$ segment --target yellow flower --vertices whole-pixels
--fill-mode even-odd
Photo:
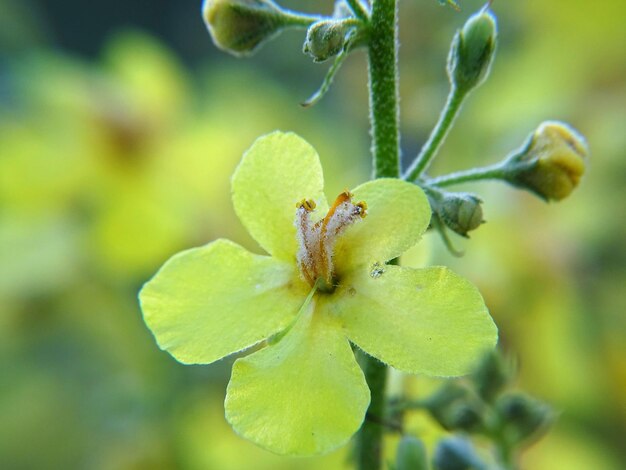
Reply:
[[[232,179],[234,208],[245,227],[271,257],[253,254],[231,241],[221,240],[174,255],[144,287],[139,295],[145,321],[161,346],[183,364],[207,364],[265,341],[263,348],[235,362],[225,402],[226,417],[238,434],[278,454],[305,455],[325,453],[345,443],[360,427],[370,400],[368,386],[351,350],[351,342],[387,364],[406,372],[446,376],[463,375],[483,352],[496,344],[497,331],[476,288],[444,267],[413,269],[385,264],[415,244],[428,226],[431,212],[426,198],[418,186],[395,179],[378,179],[341,194],[330,208],[323,194],[322,168],[314,148],[294,134],[276,132],[259,139],[244,156]]]

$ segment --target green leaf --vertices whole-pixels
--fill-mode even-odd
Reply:
[[[349,338],[366,352],[401,371],[439,376],[456,376],[468,373],[486,350],[493,348],[497,341],[497,329],[491,318],[479,292],[471,283],[443,267],[416,269],[385,265],[376,267],[371,271],[359,270],[342,280],[342,286],[328,302],[326,308],[339,317]]]
[[[385,262],[398,256],[417,243],[428,226],[431,215],[430,205],[422,190],[413,184],[396,179],[378,179],[359,186],[353,190],[353,202],[365,201],[367,205],[367,216],[360,222],[348,228],[345,233],[339,237],[335,251],[336,267],[340,275],[358,266],[368,265],[374,262]]]
[[[227,419],[238,434],[275,453],[286,455],[312,455],[326,453],[344,444],[358,429],[363,421],[370,397],[363,373],[357,364],[350,346],[341,329],[334,319],[316,310],[313,303],[307,308],[289,333],[276,344],[235,362],[225,404]]]
[[[205,246],[184,251],[172,257],[142,289],[139,296],[145,322],[153,333],[160,347],[174,356],[178,361],[189,364],[213,362],[225,356],[253,345],[280,331],[289,325],[305,298],[309,289],[299,278],[294,266],[268,257],[252,254],[241,247],[227,240],[217,240]]]
[[[293,261],[298,248],[294,223],[297,203],[305,198],[315,200],[318,208],[316,213],[325,214],[328,207],[323,191],[323,175],[319,158],[314,148],[301,138],[292,133],[274,132],[258,139],[246,153],[236,170],[232,180],[233,200],[236,212],[243,224],[254,238],[267,252],[280,259]]]

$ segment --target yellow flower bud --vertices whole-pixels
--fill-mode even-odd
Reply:
[[[205,0],[202,13],[206,25],[213,40],[217,47],[238,57],[249,55],[255,52],[260,45],[273,37],[286,27],[296,25],[302,25],[297,16],[283,10],[271,0]]]
[[[585,171],[586,161],[589,151],[584,138],[576,131],[564,123],[549,121],[541,124],[530,138],[523,152],[515,156],[506,163],[509,168],[509,181],[515,185],[532,191],[546,200],[560,200],[568,196],[578,185]]]

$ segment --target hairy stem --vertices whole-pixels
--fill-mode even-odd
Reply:
[[[446,137],[461,107],[463,101],[468,92],[463,89],[453,86],[450,91],[446,104],[435,127],[431,133],[427,141],[422,148],[419,154],[406,172],[404,179],[409,181],[413,181],[419,177],[428,167],[433,158],[436,154]]]
[[[368,21],[368,13],[364,7],[360,0],[345,0],[351,10],[355,15],[358,18],[364,21]]]
[[[375,0],[373,4],[370,22],[370,37],[368,54],[369,68],[370,114],[372,141],[372,151],[374,159],[374,178],[389,177],[395,178],[399,176],[399,127],[397,59],[396,22],[397,9],[396,0]]]
[[[372,6],[368,52],[370,105],[370,114],[374,176],[376,178],[389,177],[396,178],[400,176],[399,126],[397,52],[397,7],[396,0],[374,0]],[[357,469],[362,470],[381,470],[382,464],[383,427],[380,423],[384,420],[387,367],[376,359],[364,354],[361,361],[371,395],[371,401],[366,418],[357,436]]]
[[[505,180],[508,174],[508,170],[504,168],[502,164],[499,163],[494,165],[457,172],[427,180],[428,184],[432,186],[443,187],[474,181],[477,181],[489,179],[496,179]]]

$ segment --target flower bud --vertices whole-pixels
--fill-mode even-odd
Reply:
[[[483,223],[483,214],[481,206],[482,201],[474,195],[467,193],[445,193],[438,206],[438,213],[442,221],[452,230],[462,236],[467,237],[468,232],[477,228]]]
[[[534,435],[543,429],[545,429],[552,419],[552,413],[550,408],[546,405],[522,393],[510,393],[499,398],[496,404],[496,408],[502,420],[505,424],[504,431],[512,442],[520,442]]]
[[[444,438],[439,442],[435,450],[433,461],[433,468],[436,470],[477,470],[486,468],[485,464],[482,462],[476,453],[472,444],[469,440],[458,437]]]
[[[466,401],[470,392],[464,387],[452,382],[448,382],[441,387],[432,395],[428,398],[425,404],[425,408],[429,411],[433,418],[443,427],[447,429],[451,429],[448,425],[448,414],[450,409],[457,403],[462,403]]]
[[[585,170],[585,161],[589,153],[587,145],[583,137],[565,123],[549,121],[541,124],[526,144],[524,149],[506,162],[504,167],[507,172],[507,180],[514,185],[531,191],[546,200],[560,200],[568,196],[578,184]]]
[[[309,27],[303,48],[303,52],[311,56],[315,62],[322,62],[338,54],[343,48],[345,44],[348,31],[353,27],[350,23],[340,20],[323,20],[315,23]]]
[[[293,16],[283,10],[271,0],[205,0],[203,7],[203,18],[211,36],[217,47],[238,57],[253,54],[262,43],[272,38],[284,28],[293,24]]]
[[[471,379],[476,385],[477,391],[482,399],[489,403],[493,401],[497,394],[501,392],[510,379],[511,373],[501,354],[494,350],[484,355],[477,369],[471,375]]]
[[[414,436],[407,435],[403,437],[398,446],[396,456],[396,470],[427,470],[428,468],[426,454],[426,450],[423,442]]]
[[[444,417],[445,425],[444,427],[449,430],[459,430],[469,432],[474,432],[481,428],[483,423],[483,418],[480,408],[469,402],[459,402],[453,404],[447,411]]]
[[[484,9],[469,18],[462,29],[457,32],[452,43],[448,59],[448,74],[453,85],[459,89],[468,91],[483,83],[489,72],[496,48],[497,30],[496,18],[491,11]]]

